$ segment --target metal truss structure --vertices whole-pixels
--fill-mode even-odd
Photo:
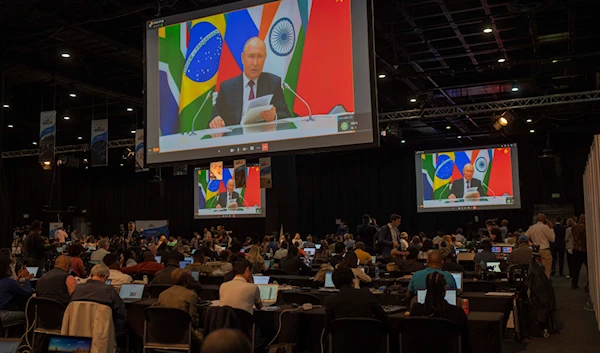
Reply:
[[[454,116],[484,113],[517,109],[531,108],[589,102],[600,101],[600,90],[593,91],[559,94],[555,95],[532,97],[480,103],[418,109],[393,112],[379,114],[379,121],[384,122],[416,119]]]
[[[90,150],[90,144],[81,144],[77,145],[59,146],[55,148],[55,154],[81,152],[85,152]],[[34,156],[39,155],[39,149],[27,149],[29,150],[11,151],[2,153],[2,158],[10,158],[23,157]],[[134,147],[134,139],[122,139],[120,140],[114,140],[108,142],[108,148],[129,147]]]

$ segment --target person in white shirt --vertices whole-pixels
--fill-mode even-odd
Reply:
[[[282,242],[279,250],[277,250],[273,256],[273,258],[279,260],[287,256],[288,252],[288,244],[285,240],[284,242]]]
[[[90,257],[90,261],[92,261],[101,262],[106,255],[111,253],[108,250],[109,246],[109,242],[105,239],[101,239],[98,243],[98,250],[94,251],[91,255]]]
[[[262,307],[262,303],[260,297],[260,292],[258,286],[253,284],[252,269],[252,265],[247,259],[241,259],[236,262],[233,267],[233,271],[235,276],[232,280],[221,284],[219,291],[219,304],[221,307],[225,306],[229,306],[235,309],[243,310],[252,315],[255,307],[259,311]]]
[[[551,224],[547,220],[546,215],[539,213],[536,218],[538,222],[533,225],[526,231],[526,235],[534,245],[539,245],[540,249],[539,251],[543,267],[544,266],[547,277],[550,278],[552,269],[552,257],[550,249],[550,242],[555,242],[555,234]]]
[[[458,228],[456,231],[455,237],[456,241],[462,243],[462,244],[466,244],[466,239],[464,235],[462,234],[463,232],[462,228]]]
[[[399,250],[403,252],[407,250],[409,246],[407,239],[408,239],[408,233],[404,232],[400,233]]]
[[[59,244],[65,243],[67,238],[68,238],[68,234],[66,233],[62,227],[58,229],[57,229],[55,233],[55,238]]]
[[[120,290],[122,284],[129,284],[133,282],[132,277],[124,273],[119,270],[120,266],[117,255],[113,254],[107,254],[102,261],[108,267],[110,272],[109,277],[111,281],[111,285],[118,291]]]

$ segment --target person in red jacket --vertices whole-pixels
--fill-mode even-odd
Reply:
[[[138,273],[142,273],[154,275],[157,272],[163,269],[165,267],[161,264],[156,262],[153,252],[148,251],[143,254],[143,262],[131,267],[121,267],[120,271],[126,274],[133,275]]]

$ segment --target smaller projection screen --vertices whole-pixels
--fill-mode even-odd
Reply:
[[[251,166],[246,168],[246,180],[245,187],[235,187],[234,168],[223,168],[222,180],[211,180],[209,169],[195,169],[194,178],[194,219],[209,218],[215,218],[232,217],[230,218],[266,217],[265,190],[260,188],[260,166]]]
[[[452,150],[417,151],[415,155],[417,200],[418,212],[460,211],[469,210],[504,209],[517,209],[521,207],[520,197],[517,144],[505,144],[503,145],[468,149]]]
[[[247,0],[154,20],[147,23],[145,39],[146,135],[146,160],[149,165],[300,150],[368,147],[378,145],[378,126],[374,77],[374,61],[371,0]]]

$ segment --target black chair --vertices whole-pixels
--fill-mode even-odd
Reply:
[[[34,352],[37,343],[36,338],[36,334],[49,335],[47,334],[61,335],[62,320],[67,307],[58,301],[52,299],[40,297],[31,297],[29,301],[27,314],[30,319],[32,324],[33,334],[32,339]]]
[[[342,318],[331,321],[327,326],[328,334],[328,353],[362,353],[366,352],[375,353],[389,353],[389,344],[388,325],[379,320],[367,318]],[[369,337],[366,339],[348,339],[348,337]]]
[[[225,306],[221,307],[209,307],[205,315],[203,335],[205,337],[209,335],[212,332],[217,330],[226,328],[239,330],[245,334],[251,342],[251,347],[254,348],[255,342],[255,328],[253,316],[244,310],[236,309],[229,306]]]
[[[399,325],[400,337],[400,353],[426,353],[442,351],[446,353],[461,353],[461,339],[459,326],[450,320],[439,318],[411,317],[400,321]],[[431,332],[436,332],[433,337]]]
[[[472,281],[467,282],[463,281],[463,292],[485,292],[483,293],[491,292],[495,292],[497,291],[497,287],[494,283],[485,281],[478,281],[470,282]]]
[[[192,328],[190,315],[186,312],[178,309],[159,307],[149,307],[144,310],[145,315],[143,341],[143,351],[144,353],[149,349],[154,350],[158,349],[163,350],[174,350],[191,352],[192,348]]]
[[[264,271],[264,275],[270,275],[268,276],[277,275],[284,275],[282,276],[288,275],[285,271],[278,269],[269,269],[271,270]]]
[[[307,293],[298,292],[294,292],[285,291],[283,294],[283,300],[285,303],[296,304],[303,305],[301,304],[309,303],[313,305],[322,305],[321,300],[317,296]]]
[[[148,287],[149,295],[150,293],[150,298],[158,298],[162,292],[172,287],[172,285],[152,285]]]

